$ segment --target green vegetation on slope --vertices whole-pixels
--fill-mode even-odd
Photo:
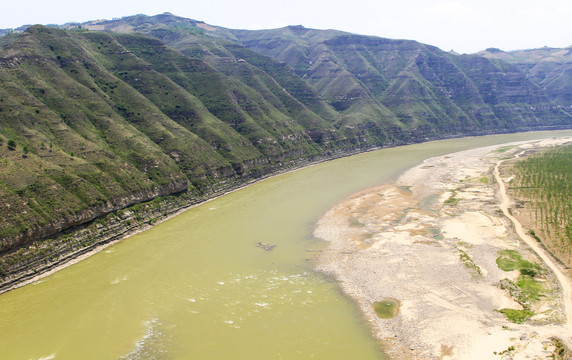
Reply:
[[[566,123],[570,115],[555,104],[516,67],[500,62],[493,62],[481,57],[467,55],[457,56],[446,53],[436,48],[412,41],[384,39],[338,32],[308,29],[301,27],[288,27],[280,29],[255,31],[231,30],[241,43],[259,52],[287,63],[316,88],[325,99],[347,119],[352,119],[352,125],[372,129],[365,119],[375,112],[382,121],[373,126],[395,126],[404,130],[411,137],[420,137],[436,134],[449,134],[479,132],[485,129],[507,129],[523,126],[543,126]]]
[[[3,240],[1,252],[136,203],[186,190],[210,191],[233,179],[255,177],[270,171],[274,164],[323,153],[320,147],[312,138],[313,122],[298,123],[284,114],[304,107],[296,102],[279,104],[281,111],[250,87],[228,77],[200,60],[190,59],[155,40],[137,34],[116,36],[100,32],[66,31],[38,26],[29,29],[4,49],[0,66],[0,132],[3,167],[0,173],[0,199],[11,207],[1,215],[0,236]]]
[[[527,78],[540,87],[549,98],[559,104],[568,107],[572,106],[572,47],[562,48],[556,48],[545,47],[537,49],[531,49],[506,52],[498,49],[491,48],[477,54],[488,59],[497,59],[514,65],[527,75]]]

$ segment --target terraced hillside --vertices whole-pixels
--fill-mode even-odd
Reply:
[[[459,134],[477,131],[501,131],[517,127],[540,126],[559,123],[563,120],[562,104],[552,102],[538,86],[528,80],[525,74],[517,67],[501,61],[492,61],[475,55],[453,55],[442,51],[435,47],[408,40],[395,40],[363,36],[332,31],[314,30],[296,26],[273,30],[249,31],[231,31],[245,46],[288,64],[314,87],[342,114],[345,121],[362,122],[373,114],[387,114],[403,124],[407,132],[413,136],[432,134]]]
[[[565,48],[552,48],[546,47],[538,49],[532,49],[506,52],[499,49],[490,48],[477,54],[492,60],[500,60],[514,65],[520,69],[534,83],[544,90],[547,96],[558,104],[564,105],[570,109],[572,106],[572,46]]]

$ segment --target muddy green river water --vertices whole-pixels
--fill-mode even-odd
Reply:
[[[145,232],[125,240],[79,263],[32,284],[0,296],[0,359],[67,359],[384,359],[380,346],[369,334],[368,326],[351,300],[343,296],[335,282],[313,271],[314,250],[327,246],[312,237],[312,226],[326,210],[345,197],[359,190],[393,180],[398,174],[428,157],[469,148],[526,139],[572,135],[572,131],[538,132],[448,140],[381,150],[324,163],[269,179],[196,207]],[[270,252],[256,246],[259,241],[277,246]]]

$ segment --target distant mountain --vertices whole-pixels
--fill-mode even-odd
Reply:
[[[243,45],[288,64],[314,87],[346,118],[363,119],[359,114],[364,112],[385,114],[387,118],[399,121],[410,134],[463,133],[488,129],[495,131],[517,127],[556,123],[570,115],[560,110],[564,104],[552,102],[542,90],[529,81],[520,69],[505,62],[490,61],[479,56],[450,54],[433,47],[413,41],[384,39],[331,31],[312,30],[301,27],[290,27],[282,29],[259,31],[231,31]]]
[[[143,207],[162,214],[272,173],[316,161],[375,148],[455,136],[572,126],[571,106],[567,91],[572,85],[565,67],[567,54],[558,51],[559,60],[534,62],[516,61],[501,56],[525,57],[490,50],[478,55],[454,55],[414,41],[395,40],[293,26],[280,29],[253,31],[227,29],[168,14],[153,16],[138,15],[120,19],[47,27],[38,25],[5,34],[0,40],[0,203],[7,204],[0,213],[0,261],[0,276],[12,276],[15,267],[30,268],[31,264],[50,263],[100,241],[104,227],[106,236],[125,231],[128,223],[146,219],[134,214],[132,206],[155,199],[178,199],[171,208]],[[98,224],[82,241],[54,243],[46,238],[101,219],[111,213],[121,225],[113,230]]]
[[[572,46],[565,48],[552,48],[546,47],[538,49],[523,50],[507,52],[502,51],[498,49],[488,49],[477,54],[488,59],[501,60],[514,65],[526,74],[527,78],[540,87],[550,99],[556,103],[572,107]]]

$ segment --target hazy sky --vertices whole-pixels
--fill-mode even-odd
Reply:
[[[443,50],[470,53],[491,47],[509,50],[547,46],[564,47],[572,45],[572,0],[566,0],[386,0],[288,0],[280,1],[258,0],[188,0],[184,1],[168,0],[143,1],[139,0],[91,0],[87,1],[67,0],[10,0],[3,3],[0,12],[0,28],[11,28],[26,24],[41,24],[79,22],[138,14],[154,15],[165,12],[229,28],[254,29],[263,29],[294,25],[320,29],[337,29],[357,33],[391,38],[410,39],[437,46]]]

